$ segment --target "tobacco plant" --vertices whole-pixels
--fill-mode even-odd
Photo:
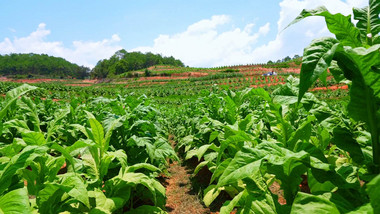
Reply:
[[[351,81],[350,88],[350,101],[347,108],[350,117],[356,120],[365,122],[371,134],[373,157],[373,170],[376,174],[380,172],[380,74],[380,20],[379,16],[380,12],[380,0],[370,0],[367,7],[353,9],[354,18],[357,22],[356,25],[351,22],[351,15],[345,16],[341,14],[332,14],[324,7],[320,7],[313,10],[303,10],[301,13],[290,25],[294,24],[309,16],[321,16],[325,18],[327,27],[330,32],[334,34],[336,38],[327,37],[314,40],[304,51],[300,77],[299,100],[318,78],[325,82],[328,68],[338,82],[347,79]]]

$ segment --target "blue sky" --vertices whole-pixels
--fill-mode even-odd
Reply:
[[[323,19],[312,18],[279,34],[279,30],[296,17],[303,8],[313,8],[319,5],[325,5],[333,12],[339,12],[348,15],[353,6],[363,6],[368,1],[360,0],[271,0],[267,1],[239,0],[198,0],[192,1],[158,0],[113,0],[109,1],[99,0],[77,0],[55,1],[41,0],[37,1],[23,0],[1,0],[0,5],[0,54],[17,53],[44,53],[65,58],[81,65],[94,66],[98,60],[110,57],[116,51],[123,48],[129,51],[148,51],[165,55],[171,55],[184,61],[186,65],[204,67],[262,62],[279,59],[288,55],[301,54],[304,47],[314,38],[321,36],[329,35],[323,23]]]

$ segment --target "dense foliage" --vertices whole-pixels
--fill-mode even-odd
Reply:
[[[105,88],[83,88],[60,85],[41,85],[44,89],[33,86],[8,83],[0,84],[0,92],[7,95],[0,97],[0,213],[166,213],[165,202],[165,188],[158,178],[166,173],[169,162],[181,159],[194,164],[193,177],[202,176],[200,196],[205,206],[221,205],[220,214],[238,213],[261,214],[274,213],[286,214],[308,213],[312,214],[329,213],[380,213],[380,72],[380,18],[380,0],[372,0],[367,8],[354,9],[355,24],[351,23],[351,17],[340,14],[332,14],[323,7],[312,10],[304,10],[294,22],[313,15],[325,17],[328,28],[337,37],[316,39],[304,50],[300,79],[288,75],[285,83],[270,91],[260,88],[219,86],[212,83],[220,80],[219,76],[201,77],[203,85],[194,79],[159,87],[136,86],[130,90],[124,87]],[[328,82],[328,68],[336,81],[349,85],[349,99],[327,103],[308,91],[320,77],[321,83]],[[180,104],[158,105],[158,100],[173,95],[182,97]],[[239,73],[221,73],[236,80],[238,84],[248,80]],[[258,75],[254,81],[268,83],[274,79]],[[52,101],[51,92],[66,99]],[[177,142],[172,145],[168,142],[169,137]]]
[[[354,9],[354,18],[358,21],[355,26],[351,21],[351,17],[340,14],[332,14],[323,7],[312,10],[304,10],[292,24],[310,16],[325,16],[328,29],[337,37],[316,39],[305,49],[302,61],[300,80],[289,77],[287,83],[281,86],[271,94],[261,89],[257,90],[248,89],[238,92],[226,91],[224,95],[212,94],[197,101],[184,106],[180,114],[173,113],[172,124],[178,138],[177,150],[183,153],[185,159],[196,159],[200,162],[193,173],[197,174],[204,167],[212,173],[208,186],[204,189],[203,198],[205,205],[210,206],[223,191],[232,198],[225,202],[220,211],[226,214],[235,209],[241,213],[380,213],[379,201],[380,197],[380,154],[379,123],[380,99],[379,95],[380,39],[380,1],[372,0],[367,8]],[[319,100],[313,94],[306,92],[318,78],[325,82],[328,67],[333,74],[336,81],[343,81],[350,84],[350,99],[348,104],[331,106]],[[274,192],[272,186],[280,185],[281,192]]]
[[[90,69],[86,67],[80,66],[76,64],[71,63],[62,58],[55,57],[44,54],[18,54],[0,55],[0,75],[17,77],[24,78],[29,78],[41,76],[47,77],[58,78],[77,78],[82,79],[88,76]]]
[[[168,65],[179,66],[183,67],[185,65],[181,61],[176,59],[173,57],[164,57],[159,54],[146,53],[136,52],[128,52],[123,49],[118,51],[112,56],[108,59],[100,60],[94,68],[92,69],[91,76],[95,78],[104,78],[109,77],[131,71],[134,71],[150,67],[156,65]]]
[[[8,92],[0,105],[0,213],[59,213],[63,212],[76,213],[120,213],[131,210],[138,213],[164,209],[165,202],[165,189],[155,178],[161,173],[166,171],[167,159],[177,160],[177,156],[168,142],[168,131],[165,127],[158,110],[144,97],[139,98],[126,96],[120,96],[115,99],[108,99],[100,97],[90,100],[83,105],[80,100],[73,98],[70,103],[60,102],[49,100],[32,99],[24,95],[37,90],[35,86],[23,85]]]
[[[196,159],[198,163],[194,175],[205,169],[213,173],[203,191],[202,197],[206,206],[210,206],[222,193],[230,197],[221,208],[221,213],[229,214],[234,208],[240,213],[334,213],[378,213],[380,209],[378,205],[379,193],[377,189],[380,184],[380,176],[372,170],[374,157],[372,153],[371,134],[364,123],[350,119],[348,113],[342,104],[331,106],[319,100],[312,93],[306,93],[298,104],[299,80],[289,76],[287,83],[274,91],[271,95],[263,89],[247,89],[239,92],[225,91],[221,93],[205,94],[195,102],[185,104],[179,109],[169,111],[167,117],[171,118],[171,127],[178,142],[176,148],[186,160]],[[273,186],[280,186],[281,192],[273,192]]]
[[[313,10],[303,10],[301,13],[291,24],[296,23],[305,18],[311,16],[321,16],[325,18],[328,29],[334,34],[336,38],[327,37],[316,39],[304,50],[303,60],[300,77],[301,81],[300,87],[299,100],[312,84],[319,78],[324,82],[326,82],[327,71],[328,67],[338,82],[346,79],[352,82],[350,90],[350,102],[348,105],[348,113],[353,119],[364,122],[371,133],[371,137],[373,150],[373,157],[374,171],[380,174],[380,81],[380,34],[380,0],[369,0],[369,6],[362,8],[355,8],[353,12],[355,21],[357,21],[356,26],[351,22],[351,15],[347,16],[340,14],[331,14],[324,6]]]

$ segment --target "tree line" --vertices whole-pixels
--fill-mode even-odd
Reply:
[[[75,78],[82,79],[89,76],[89,68],[72,63],[62,58],[57,57],[49,56],[45,54],[35,54],[31,53],[27,54],[17,54],[13,53],[8,55],[0,55],[0,75],[6,76],[10,76],[24,78],[30,78],[42,76],[50,77],[55,78]]]
[[[95,67],[91,70],[91,78],[101,78],[112,77],[126,72],[139,70],[147,68],[156,65],[170,65],[183,67],[184,65],[180,60],[176,59],[172,56],[168,57],[164,57],[159,54],[135,52],[128,52],[123,49],[118,51],[112,56],[108,59],[100,60]]]

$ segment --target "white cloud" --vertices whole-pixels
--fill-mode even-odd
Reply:
[[[259,44],[260,38],[269,34],[271,30],[269,22],[254,31],[254,24],[247,24],[244,29],[232,28],[231,17],[224,15],[214,16],[209,19],[202,20],[189,26],[186,31],[172,35],[160,35],[154,41],[154,45],[150,47],[139,47],[132,50],[136,51],[160,53],[169,56],[171,55],[182,60],[186,65],[195,66],[215,66],[237,64],[244,64],[279,59],[297,54],[302,54],[303,48],[307,46],[314,38],[331,35],[328,30],[322,17],[310,17],[283,31],[282,30],[305,8],[312,9],[324,4],[332,13],[352,14],[352,7],[362,7],[369,3],[365,0],[283,0],[280,4],[280,17],[277,23],[277,35],[275,34],[275,39],[264,44]],[[231,27],[230,30],[219,32],[217,28],[221,26]]]
[[[6,37],[0,44],[0,54],[19,53],[42,53],[58,57],[62,57],[72,62],[82,65],[93,67],[96,62],[101,59],[108,58],[118,50],[122,49],[122,47],[116,44],[122,39],[116,34],[112,35],[111,39],[105,39],[101,41],[76,41],[72,42],[72,47],[68,48],[60,41],[48,41],[46,37],[51,34],[51,30],[46,29],[46,24],[43,23],[39,24],[37,29],[28,36],[19,38],[16,37],[12,40]]]
[[[260,33],[258,34],[264,35],[264,36],[268,34],[270,30],[270,23],[265,24],[264,26],[260,27],[258,32]]]
[[[225,15],[216,15],[188,26],[186,30],[172,35],[159,35],[154,41],[153,46],[139,47],[129,51],[137,51],[159,53],[168,56],[173,56],[182,60],[186,65],[206,67],[215,66],[253,63],[279,59],[296,54],[302,54],[303,48],[307,46],[313,38],[330,35],[322,17],[310,17],[283,31],[282,30],[305,8],[311,9],[324,4],[333,13],[339,12],[347,15],[352,12],[352,7],[362,7],[368,4],[368,0],[283,0],[280,4],[279,18],[276,23],[267,23],[261,26],[256,26],[252,22],[241,28],[234,27],[232,17]],[[117,33],[110,38],[99,41],[74,41],[68,47],[60,41],[53,41],[47,40],[52,31],[47,29],[45,24],[41,23],[36,30],[27,36],[18,38],[4,38],[0,43],[0,54],[15,53],[43,53],[64,58],[70,61],[83,65],[92,67],[100,59],[108,58],[122,48],[119,44],[121,40]],[[262,38],[269,35],[275,38],[271,41],[264,43]]]
[[[280,13],[280,17],[277,23],[277,27],[278,33],[275,39],[262,46],[255,48],[252,54],[254,62],[265,62],[271,59],[280,59],[286,56],[292,56],[296,54],[302,54],[303,50],[313,39],[325,36],[332,36],[327,28],[323,17],[309,17],[283,31],[283,30],[289,23],[295,19],[298,14],[304,9],[313,9],[324,4],[331,13],[341,13],[345,15],[352,14],[352,7],[363,7],[369,3],[365,0],[347,0],[347,2],[336,0],[283,0],[280,4],[281,9]]]
[[[182,60],[186,65],[195,66],[216,66],[226,64],[237,64],[249,60],[249,53],[252,51],[251,48],[258,40],[259,36],[264,36],[270,31],[270,25],[268,23],[258,29],[256,33],[252,33],[255,24],[247,24],[244,29],[234,28],[228,31],[218,32],[218,27],[225,26],[231,22],[231,17],[224,15],[219,15],[217,16],[213,16],[209,19],[202,20],[189,26],[185,32],[172,35],[161,35],[155,39],[153,47],[139,47],[132,50],[132,51],[136,51],[161,53],[165,55],[171,55]]]

